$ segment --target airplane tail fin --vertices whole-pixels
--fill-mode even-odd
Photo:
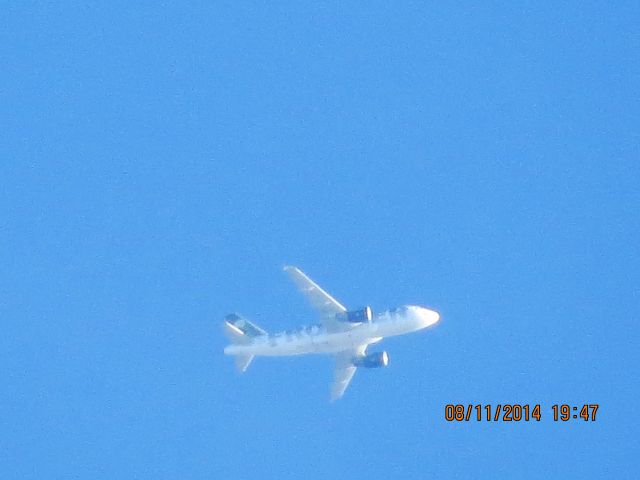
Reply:
[[[230,314],[225,317],[224,327],[225,333],[232,343],[237,344],[249,343],[254,338],[259,336],[266,335],[265,331],[256,325],[236,314]],[[246,371],[253,359],[253,355],[235,355],[235,361],[236,367],[240,373]]]
[[[249,343],[253,338],[267,334],[264,330],[249,321],[234,313],[225,316],[225,331],[231,342],[236,343]]]

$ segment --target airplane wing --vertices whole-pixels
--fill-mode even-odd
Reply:
[[[321,313],[323,323],[329,330],[341,330],[347,328],[344,324],[336,319],[336,314],[345,312],[348,310],[308,277],[298,268],[291,266],[285,266],[284,269],[289,275],[297,287],[303,294],[311,304],[315,308]]]
[[[331,400],[333,401],[339,399],[343,395],[350,383],[356,371],[357,367],[353,365],[352,360],[354,357],[364,355],[368,345],[364,344],[354,349],[343,351],[335,355],[336,363],[334,373],[334,381],[331,387]]]

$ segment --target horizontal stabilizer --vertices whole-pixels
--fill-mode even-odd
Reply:
[[[238,371],[238,372],[243,373],[246,371],[252,361],[254,357],[253,355],[237,355],[239,356],[235,356],[235,364]]]
[[[233,344],[249,344],[254,338],[266,335],[265,331],[256,325],[236,314],[230,314],[225,317],[224,328],[225,333]],[[241,373],[245,372],[251,363],[254,357],[253,355],[244,355],[235,355],[235,363],[237,370]]]

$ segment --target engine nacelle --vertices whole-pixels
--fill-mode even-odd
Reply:
[[[342,321],[345,321],[353,323],[362,323],[364,322],[371,323],[373,317],[372,308],[368,306],[360,310],[349,311],[342,313],[337,314],[337,318]]]
[[[386,367],[389,362],[389,357],[386,351],[372,353],[364,356],[359,357],[355,357],[352,361],[353,365],[357,367],[372,368]]]

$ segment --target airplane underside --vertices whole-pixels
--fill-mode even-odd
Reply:
[[[303,342],[294,340],[288,340],[282,337],[272,337],[262,342],[249,345],[232,345],[225,349],[225,353],[232,355],[278,356],[336,353],[356,348],[361,345],[376,343],[383,339],[380,337],[360,337],[360,336],[341,338],[335,338],[339,335],[325,335],[324,338],[312,338]]]
[[[367,346],[380,341],[385,337],[405,334],[420,330],[436,323],[439,319],[439,313],[425,308],[413,305],[407,305],[384,311],[374,317],[371,307],[367,307],[357,310],[348,310],[296,267],[285,267],[285,271],[289,274],[296,285],[320,314],[321,324],[271,335],[256,325],[236,314],[230,314],[225,317],[224,329],[231,342],[224,350],[225,354],[233,356],[237,369],[241,372],[246,371],[255,356],[287,356],[313,354],[332,354],[335,360],[334,377],[331,387],[331,399],[336,400],[344,394],[357,368],[373,368],[386,367],[389,363],[389,357],[386,351],[367,353]]]

